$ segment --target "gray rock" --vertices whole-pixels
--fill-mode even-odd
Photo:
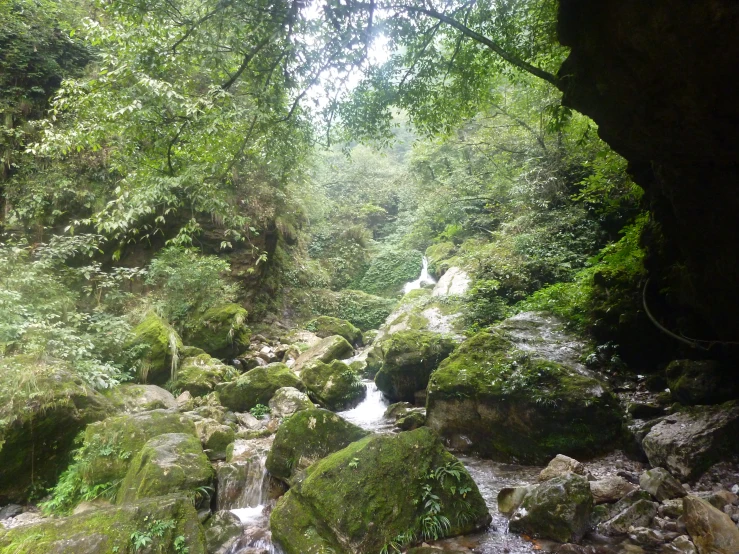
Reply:
[[[739,554],[739,530],[736,525],[728,516],[705,501],[694,496],[688,496],[683,499],[684,507],[684,517],[687,530],[697,549],[699,554]]]
[[[336,335],[327,337],[323,339],[301,354],[297,359],[292,369],[298,372],[300,372],[304,366],[313,361],[320,361],[325,363],[329,363],[334,360],[338,360],[350,357],[353,352],[353,348],[349,342],[341,336]]]
[[[681,498],[677,499],[667,500],[663,501],[659,508],[659,514],[664,517],[677,518],[683,515],[683,503]]]
[[[111,389],[105,393],[105,394],[117,409],[125,413],[134,413],[156,409],[176,409],[178,405],[177,401],[173,395],[168,391],[156,385],[124,384]]]
[[[0,521],[9,518],[14,517],[23,512],[22,506],[15,504],[9,504],[0,509]]]
[[[635,543],[642,546],[651,547],[657,546],[665,542],[665,537],[660,531],[644,527],[631,527],[628,532],[630,539]]]
[[[637,489],[636,485],[631,483],[622,477],[618,476],[610,476],[603,479],[589,482],[595,504],[609,503],[618,501],[629,493]]]
[[[208,554],[226,554],[243,532],[243,525],[236,515],[228,511],[217,511],[203,525],[207,550]]]
[[[681,535],[672,541],[670,544],[664,545],[660,551],[660,554],[698,554],[695,546],[687,535]]]
[[[725,506],[730,505],[736,502],[738,498],[738,496],[729,491],[723,490],[714,491],[696,492],[694,495],[706,501],[716,508],[722,511]]]
[[[547,466],[539,473],[538,480],[541,482],[570,473],[584,475],[585,471],[583,464],[576,460],[567,456],[559,454],[551,460]]]
[[[514,487],[508,487],[501,489],[497,497],[498,509],[502,514],[509,516],[519,507],[526,495],[533,491],[536,485],[528,485],[530,486]]]
[[[272,417],[286,417],[292,415],[300,410],[313,408],[314,406],[306,394],[293,387],[284,387],[277,390],[272,398],[269,402]]]
[[[667,471],[661,467],[657,467],[642,473],[640,477],[640,484],[641,488],[649,493],[661,502],[667,500],[684,497],[688,494],[678,481]]]
[[[229,444],[233,443],[235,439],[235,434],[233,430],[230,426],[222,424],[215,420],[210,418],[205,418],[195,422],[195,427],[204,450],[209,460],[224,460],[226,457],[226,450]]]
[[[633,491],[604,512],[597,523],[597,531],[602,534],[611,536],[626,534],[631,527],[649,527],[653,519],[657,514],[657,504],[649,500],[649,495],[641,491]]]

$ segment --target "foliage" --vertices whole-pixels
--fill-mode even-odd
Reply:
[[[139,552],[143,550],[150,551],[153,546],[158,542],[157,539],[162,539],[167,532],[176,528],[176,522],[172,519],[161,520],[157,519],[153,519],[149,516],[145,516],[144,521],[146,525],[145,529],[138,529],[132,532],[130,536],[131,546],[134,552]],[[174,538],[173,545],[175,554],[188,554],[189,549],[186,545],[186,539],[182,534]],[[158,546],[157,552],[162,552],[162,546]]]
[[[249,410],[252,415],[258,419],[262,419],[266,415],[270,413],[271,411],[269,407],[262,404],[257,404]]]
[[[393,296],[398,294],[404,284],[417,278],[420,273],[423,254],[416,250],[405,250],[389,247],[383,249],[375,256],[360,283],[360,289],[370,294],[385,296]]]

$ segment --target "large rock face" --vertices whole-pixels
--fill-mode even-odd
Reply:
[[[443,537],[471,532],[488,524],[491,518],[476,485],[464,468],[444,447],[431,431],[425,428],[392,436],[373,436],[362,439],[310,466],[307,477],[278,501],[270,520],[273,536],[287,554],[303,554],[333,551],[337,554],[375,554],[403,533],[421,542],[437,529]],[[433,522],[439,522],[442,516],[448,519],[449,527],[435,528]],[[439,497],[438,512],[435,503],[429,503],[429,493]]]
[[[695,407],[685,411],[670,415],[652,427],[643,440],[642,445],[651,465],[664,467],[680,479],[685,480],[697,478],[709,467],[718,461],[739,453],[739,443],[736,439],[739,434],[739,400],[715,406]]]
[[[335,360],[328,364],[316,360],[304,367],[301,373],[301,377],[311,398],[322,406],[331,410],[340,411],[356,405],[366,396],[366,388],[358,374],[345,363],[338,360]]]
[[[190,499],[184,496],[170,495],[114,507],[98,509],[59,519],[49,519],[39,524],[16,527],[6,532],[0,531],[0,552],[19,554],[113,554],[133,551],[131,536],[135,533],[150,535],[151,541],[146,552],[178,552],[176,545],[181,544],[189,549],[187,554],[206,554],[205,537],[195,509]],[[158,523],[167,523],[162,530],[151,528]]]
[[[431,374],[438,366],[454,349],[456,345],[455,341],[436,333],[421,331],[400,331],[381,342],[380,347],[383,353],[383,363],[375,378],[376,386],[393,402],[401,401],[413,402],[416,391],[425,390]]]
[[[592,117],[598,125],[600,136],[629,161],[637,182],[646,189],[662,238],[652,236],[649,264],[653,279],[671,287],[668,310],[662,310],[676,322],[682,317],[693,323],[681,331],[699,338],[736,341],[739,336],[739,286],[739,268],[734,251],[739,240],[739,194],[735,193],[739,176],[739,133],[735,130],[739,115],[739,105],[736,100],[739,83],[735,69],[739,53],[739,5],[732,0],[644,2],[640,0],[561,0],[559,11],[559,39],[572,50],[559,72],[563,80],[564,104]]]
[[[63,363],[39,363],[28,356],[0,359],[0,500],[22,501],[26,499],[29,487],[33,481],[40,485],[51,485],[69,462],[75,436],[89,423],[100,420],[115,412],[113,405],[100,394],[91,389]]]
[[[188,343],[203,350],[212,356],[218,358],[235,357],[249,346],[250,331],[246,325],[246,321],[248,314],[244,308],[236,304],[226,304],[208,310],[194,322],[187,335]]]
[[[590,456],[607,448],[620,438],[621,420],[616,399],[604,383],[570,366],[533,357],[534,352],[527,352],[515,347],[502,330],[493,330],[480,333],[469,339],[433,373],[429,382],[427,404],[427,424],[456,446],[463,445],[487,457],[530,463],[543,463],[560,453],[575,456]]]
[[[739,552],[739,530],[730,517],[700,498],[689,496],[683,499],[685,525],[700,554],[730,554]]]
[[[277,390],[284,387],[292,387],[302,391],[305,387],[298,377],[285,365],[281,363],[275,363],[256,368],[240,376],[232,381],[218,384],[216,388],[221,402],[225,407],[237,412],[247,412],[258,404],[267,405]]]

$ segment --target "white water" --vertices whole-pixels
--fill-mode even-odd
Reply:
[[[422,270],[419,278],[413,281],[406,283],[403,289],[404,294],[416,289],[420,289],[424,284],[431,285],[435,284],[437,282],[428,274],[428,260],[424,255],[422,262]]]
[[[352,409],[338,413],[344,419],[366,430],[377,432],[389,431],[392,427],[391,423],[383,417],[385,411],[390,403],[378,389],[373,380],[363,380],[367,391],[365,398],[362,402]]]

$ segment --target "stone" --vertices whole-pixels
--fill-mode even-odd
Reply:
[[[504,487],[499,493],[497,497],[498,508],[499,512],[507,516],[512,515],[521,504],[523,500],[537,485],[528,485],[530,486],[512,487]]]
[[[284,387],[277,390],[268,405],[272,416],[281,418],[290,416],[299,411],[315,407],[306,394],[293,387]]]
[[[637,489],[635,485],[619,476],[611,476],[598,480],[589,482],[595,504],[609,503],[618,501],[629,493]]]
[[[541,482],[570,473],[575,473],[581,475],[585,475],[585,469],[582,463],[574,459],[564,455],[559,454],[554,458],[553,458],[543,470],[539,473],[538,480]]]
[[[363,342],[362,331],[346,320],[327,316],[320,316],[306,324],[306,328],[312,331],[320,338],[325,338],[336,335],[341,336],[354,346],[361,346]]]
[[[234,367],[226,365],[206,353],[195,357],[189,357],[182,360],[171,385],[173,390],[187,391],[194,397],[204,396],[214,391],[219,383],[232,380],[238,377],[239,373]]]
[[[432,296],[451,296],[456,295],[458,296],[466,294],[472,281],[467,273],[462,269],[458,267],[449,267],[439,280],[432,291]]]
[[[424,486],[430,486],[429,492],[439,497],[439,515],[447,518],[450,526],[439,529],[441,537],[471,533],[488,525],[491,519],[477,486],[460,462],[446,450],[436,435],[426,427],[394,435],[369,436],[353,443],[310,466],[304,478],[279,499],[271,515],[270,522],[273,538],[287,554],[305,554],[311,552],[326,552],[330,547],[337,554],[375,554],[401,533],[411,530],[422,536],[419,520],[425,512]],[[444,484],[430,476],[430,471],[452,470],[458,477],[446,473]]]
[[[208,554],[227,554],[232,546],[243,533],[243,526],[240,520],[236,515],[229,511],[222,510],[216,512],[210,516],[203,526],[204,530],[207,550]]]
[[[295,414],[278,429],[273,444],[266,461],[266,466],[271,475],[289,484],[295,475],[317,461],[344,448],[350,444],[367,436],[368,432],[348,422],[339,416],[323,409],[315,408],[301,411]]]
[[[253,369],[232,381],[218,384],[216,390],[222,405],[235,412],[247,412],[259,404],[267,406],[269,401],[280,388],[287,387],[292,387],[302,391],[305,387],[298,377],[283,363],[275,363],[266,366]]]
[[[395,333],[382,341],[379,345],[383,353],[383,364],[375,376],[375,382],[380,390],[392,401],[402,401],[413,402],[415,392],[426,389],[431,374],[438,366],[454,349],[456,345],[454,340],[432,332],[409,330]]]
[[[636,490],[630,493],[613,505],[609,506],[601,505],[605,510],[596,521],[598,532],[605,535],[619,535],[626,534],[631,527],[649,527],[652,521],[657,514],[657,504],[649,500],[650,496],[645,492]]]
[[[408,414],[412,410],[414,409],[414,405],[408,402],[398,402],[392,404],[388,406],[384,413],[383,417],[387,419],[391,419],[396,420]]]
[[[652,427],[642,442],[642,447],[652,466],[663,467],[681,480],[692,480],[698,477],[713,464],[739,454],[739,441],[735,440],[739,433],[739,401],[732,401],[721,405],[696,407],[670,415]]]
[[[649,493],[661,502],[667,500],[685,497],[687,493],[680,483],[666,470],[660,467],[644,471],[641,475],[639,482],[641,488]]]
[[[670,543],[664,546],[660,552],[660,554],[698,554],[695,546],[687,535],[681,535],[676,538]]]
[[[426,420],[425,411],[414,410],[396,421],[396,425],[400,430],[405,431],[416,429],[424,425]]]
[[[177,494],[148,499],[124,505],[98,509],[67,517],[48,519],[34,525],[24,525],[5,532],[0,531],[0,552],[19,554],[111,554],[127,551],[134,533],[145,533],[151,536],[152,541],[148,546],[149,552],[177,552],[175,545],[183,541],[188,548],[188,554],[206,554],[205,537],[196,510],[188,497]],[[155,533],[151,529],[156,522],[171,522],[170,526]]]
[[[71,461],[75,438],[89,423],[101,420],[115,413],[116,409],[105,397],[88,386],[66,363],[53,361],[41,362],[31,355],[0,358],[0,498],[6,501],[26,502],[32,483],[39,487],[53,485],[59,475]]]
[[[189,391],[184,391],[176,398],[177,406],[180,410],[184,410],[191,407],[193,398]]]
[[[627,406],[627,412],[635,419],[651,419],[665,414],[665,408],[654,403],[629,402]]]
[[[168,433],[157,436],[146,443],[133,460],[118,492],[116,500],[118,504],[132,502],[145,498],[150,498],[176,492],[194,492],[212,484],[214,471],[198,439],[189,434],[179,433]]]
[[[164,384],[171,378],[176,371],[179,358],[179,352],[183,346],[180,336],[166,321],[153,312],[149,312],[145,317],[132,331],[132,338],[124,345],[124,349],[139,352],[137,368],[138,380],[143,383]]]
[[[250,338],[250,331],[246,324],[248,313],[244,308],[239,305],[230,303],[211,308],[191,322],[186,337],[188,343],[201,349],[216,359],[232,358],[239,354],[248,347]]]
[[[177,409],[178,403],[172,394],[168,391],[156,385],[126,384],[122,384],[104,392],[104,395],[108,398],[118,411],[125,413],[133,413],[158,409]]]
[[[730,517],[705,501],[694,496],[687,496],[683,499],[684,509],[684,520],[689,534],[697,549],[699,554],[736,554],[739,550],[739,529]]]
[[[15,504],[8,504],[0,509],[0,521],[9,518],[14,517],[20,514],[23,510],[22,506]]]
[[[629,538],[638,545],[649,547],[655,547],[665,542],[665,536],[660,531],[644,527],[631,527],[628,532]]]
[[[535,537],[563,542],[578,542],[588,530],[590,517],[593,506],[593,500],[587,479],[580,475],[569,473],[557,477],[533,487],[510,517],[509,528],[513,532],[524,534]]]
[[[702,405],[719,403],[736,398],[739,394],[739,388],[732,374],[718,362],[714,360],[674,360],[666,367],[666,374],[669,388],[674,400],[684,405]]]
[[[344,362],[337,360],[327,363],[316,360],[304,366],[301,373],[301,379],[305,385],[309,396],[313,401],[330,410],[341,411],[355,406],[366,397],[366,387],[362,381],[360,376],[356,373]]]
[[[341,336],[336,335],[324,338],[304,352],[298,357],[292,369],[299,373],[303,369],[309,362],[318,361],[325,363],[329,363],[335,360],[340,360],[350,357],[353,353],[353,348],[349,342]]]
[[[683,515],[683,505],[682,498],[678,498],[670,500],[666,500],[661,503],[658,510],[660,515],[664,517],[677,518]]]
[[[726,490],[716,490],[714,491],[696,492],[694,495],[706,501],[721,511],[726,506],[737,502],[738,496],[731,492]]]
[[[221,423],[211,418],[204,418],[194,423],[203,448],[209,460],[224,460],[226,457],[226,451],[229,445],[234,442],[235,438],[234,430],[229,426]]]

